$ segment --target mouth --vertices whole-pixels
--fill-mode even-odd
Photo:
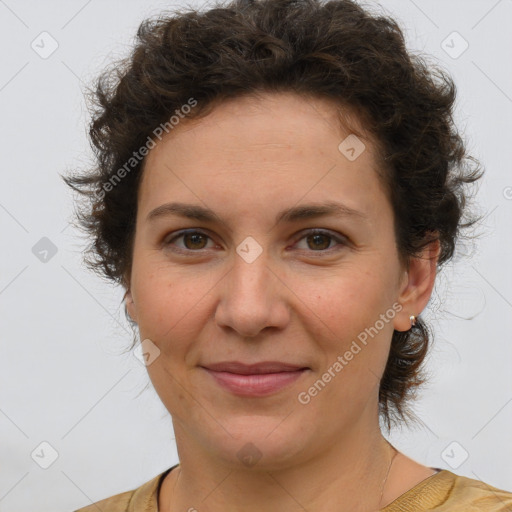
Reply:
[[[201,366],[213,379],[216,384],[228,391],[238,396],[255,397],[267,396],[276,393],[286,387],[297,381],[305,373],[311,369],[308,367],[279,362],[265,362],[249,365],[239,362],[231,361]]]

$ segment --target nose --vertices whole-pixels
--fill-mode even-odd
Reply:
[[[277,272],[269,267],[268,262],[263,252],[255,261],[249,263],[237,255],[232,270],[228,272],[219,285],[220,295],[215,315],[216,322],[220,327],[232,329],[245,338],[254,338],[265,329],[271,328],[284,329],[290,320],[290,309],[287,299],[291,292]]]

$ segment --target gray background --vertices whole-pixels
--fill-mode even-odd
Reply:
[[[107,63],[128,53],[141,20],[175,4],[162,1],[73,0],[69,1],[0,0],[0,33],[2,64],[0,68],[1,154],[0,222],[2,250],[0,254],[0,511],[68,511],[140,485],[178,461],[170,420],[149,382],[146,370],[131,353],[121,353],[131,343],[132,335],[120,306],[122,290],[105,283],[84,268],[80,256],[86,243],[69,223],[72,213],[72,196],[57,174],[69,168],[86,166],[92,158],[86,136],[88,115],[83,96],[83,82],[88,84]],[[421,422],[416,428],[393,432],[390,438],[397,447],[420,462],[512,490],[512,378],[511,374],[512,290],[512,174],[511,169],[512,111],[511,26],[512,0],[386,0],[381,4],[403,24],[411,49],[428,52],[450,71],[458,87],[457,119],[475,156],[483,162],[488,172],[477,194],[481,212],[486,213],[478,244],[458,252],[457,261],[440,275],[426,316],[434,323],[436,338],[428,363],[430,381],[414,407]],[[42,52],[51,49],[52,39],[39,35],[46,30],[58,44],[56,51],[45,59],[31,47],[33,40]],[[49,243],[46,236],[56,248],[56,254],[41,252]],[[50,463],[53,449],[59,456],[46,470],[39,466]],[[468,49],[459,55],[466,40]]]

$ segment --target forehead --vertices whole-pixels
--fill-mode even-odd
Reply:
[[[243,97],[221,102],[205,117],[183,121],[158,142],[146,157],[143,177],[139,193],[140,206],[144,211],[170,200],[172,195],[207,201],[215,196],[221,205],[235,206],[238,197],[240,204],[267,207],[269,202],[297,201],[306,194],[310,200],[320,200],[330,193],[343,194],[345,200],[366,203],[358,206],[372,207],[370,197],[380,190],[374,145],[355,114],[332,101],[286,93],[277,93]]]
[[[234,151],[238,149],[257,151],[261,149],[269,149],[282,143],[286,145],[307,146],[315,144],[319,151],[323,150],[327,144],[336,144],[353,133],[364,142],[371,154],[375,151],[372,137],[363,125],[360,115],[352,108],[330,99],[287,92],[261,93],[262,92],[214,102],[206,116],[198,118],[183,118],[162,138],[150,152],[146,159],[149,164],[171,145],[178,151],[180,144],[189,144],[195,141]],[[229,132],[229,139],[224,133]],[[320,143],[323,138],[325,144]]]

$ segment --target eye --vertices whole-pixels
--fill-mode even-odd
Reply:
[[[175,236],[169,240],[164,242],[164,245],[167,246],[175,245],[174,242],[179,239],[183,239],[184,247],[176,246],[177,251],[187,251],[192,252],[207,248],[206,245],[208,239],[212,240],[207,234],[197,230],[190,230],[188,231],[183,231],[179,233]]]
[[[343,246],[347,245],[347,241],[344,237],[335,235],[328,231],[318,229],[314,229],[305,233],[299,240],[299,242],[305,239],[307,245],[306,250],[310,249],[310,252],[330,252],[334,247],[330,245],[332,241],[336,241]]]
[[[309,252],[330,252],[337,249],[331,245],[333,241],[338,242],[338,246],[345,246],[349,243],[346,238],[340,235],[335,235],[329,231],[318,229],[313,229],[304,233],[302,237],[297,240],[296,245],[304,239],[306,243],[306,248],[299,248],[299,250],[305,250]],[[196,230],[189,230],[180,232],[170,239],[164,242],[164,246],[173,246],[173,250],[180,252],[198,252],[207,248],[208,240],[212,241],[211,237],[202,231]],[[175,241],[182,239],[183,245],[176,245]]]

